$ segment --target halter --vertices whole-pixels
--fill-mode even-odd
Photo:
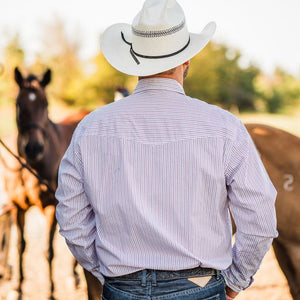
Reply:
[[[41,184],[47,187],[48,191],[54,195],[55,195],[55,190],[51,187],[49,183],[40,176],[39,175],[34,169],[30,167],[27,163],[23,162],[22,158],[14,153],[3,141],[0,137],[0,143],[21,165],[21,169],[24,168],[26,168],[30,173],[36,177],[40,184]]]
[[[21,127],[22,126],[18,125],[18,128],[21,134],[23,134],[27,131],[31,129],[39,129],[42,133],[44,137],[46,136],[46,132],[45,128],[44,128],[40,125],[37,123],[29,123],[25,125]]]

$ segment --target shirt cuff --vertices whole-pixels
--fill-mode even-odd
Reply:
[[[229,269],[229,268],[225,270],[223,270],[221,271],[221,275],[222,275],[225,281],[226,285],[227,286],[233,290],[233,291],[238,293],[243,290],[247,289],[253,282],[254,281],[253,277],[250,278],[248,283],[241,284],[233,279],[235,279],[235,278],[231,273]]]

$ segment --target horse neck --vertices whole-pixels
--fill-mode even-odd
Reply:
[[[48,137],[51,142],[55,143],[56,140],[60,140],[61,138],[61,132],[59,124],[55,123],[48,118]]]
[[[79,120],[75,122],[63,123],[53,123],[48,117],[47,136],[47,145],[45,150],[44,157],[32,167],[36,169],[39,174],[46,179],[49,179],[50,177],[56,181],[58,170],[59,163],[69,144],[74,130],[77,125]]]

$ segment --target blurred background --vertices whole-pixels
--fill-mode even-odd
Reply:
[[[263,0],[228,1],[214,0],[207,1],[186,0],[180,1],[185,11],[190,32],[200,32],[209,21],[214,20],[217,24],[217,32],[212,42],[199,54],[193,60],[189,76],[185,83],[186,92],[207,102],[219,105],[237,114],[247,114],[252,113],[269,114],[280,114],[284,128],[297,133],[297,122],[287,125],[284,116],[299,117],[300,81],[300,20],[298,16],[300,5],[299,0]],[[84,1],[58,0],[46,1],[26,0],[1,1],[0,36],[0,100],[1,112],[6,117],[11,115],[6,113],[8,107],[13,107],[17,91],[13,78],[13,68],[18,65],[25,74],[31,72],[40,74],[50,67],[53,72],[53,80],[48,89],[48,95],[51,106],[62,105],[68,108],[83,108],[93,109],[112,101],[116,86],[124,86],[132,93],[137,79],[120,73],[109,66],[100,52],[100,36],[104,29],[115,22],[130,23],[143,2],[139,0],[124,1],[118,0],[102,1],[88,0]],[[6,123],[1,117],[1,133],[12,129],[13,122]],[[268,119],[268,115],[262,117]]]
[[[185,82],[184,87],[187,94],[224,108],[239,116],[245,122],[253,122],[269,124],[286,130],[300,137],[300,0],[225,0],[177,0],[183,6],[190,32],[200,32],[209,21],[215,21],[217,25],[217,32],[212,42],[193,59],[189,75]],[[57,120],[81,108],[92,110],[113,101],[116,88],[125,87],[132,93],[138,78],[125,75],[113,69],[105,60],[100,50],[100,37],[105,28],[114,23],[130,23],[144,2],[140,0],[123,1],[119,0],[87,0],[83,1],[73,0],[25,0],[0,1],[0,136],[9,136],[16,130],[15,119],[15,101],[18,90],[13,77],[13,69],[18,65],[25,76],[31,73],[42,75],[48,67],[52,70],[52,81],[47,89],[51,119]],[[238,299],[289,299],[288,290],[285,280],[279,270],[271,252],[262,268],[267,268],[268,276],[258,274],[259,278],[257,285]],[[33,237],[39,240],[39,230],[33,225]],[[270,281],[270,274],[274,275],[276,279]],[[267,296],[263,297],[260,290],[264,290]],[[72,299],[77,299],[73,294]]]

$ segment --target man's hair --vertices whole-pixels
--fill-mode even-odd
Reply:
[[[166,71],[156,74],[158,75],[173,75],[176,69],[176,67],[171,69],[170,69]]]

